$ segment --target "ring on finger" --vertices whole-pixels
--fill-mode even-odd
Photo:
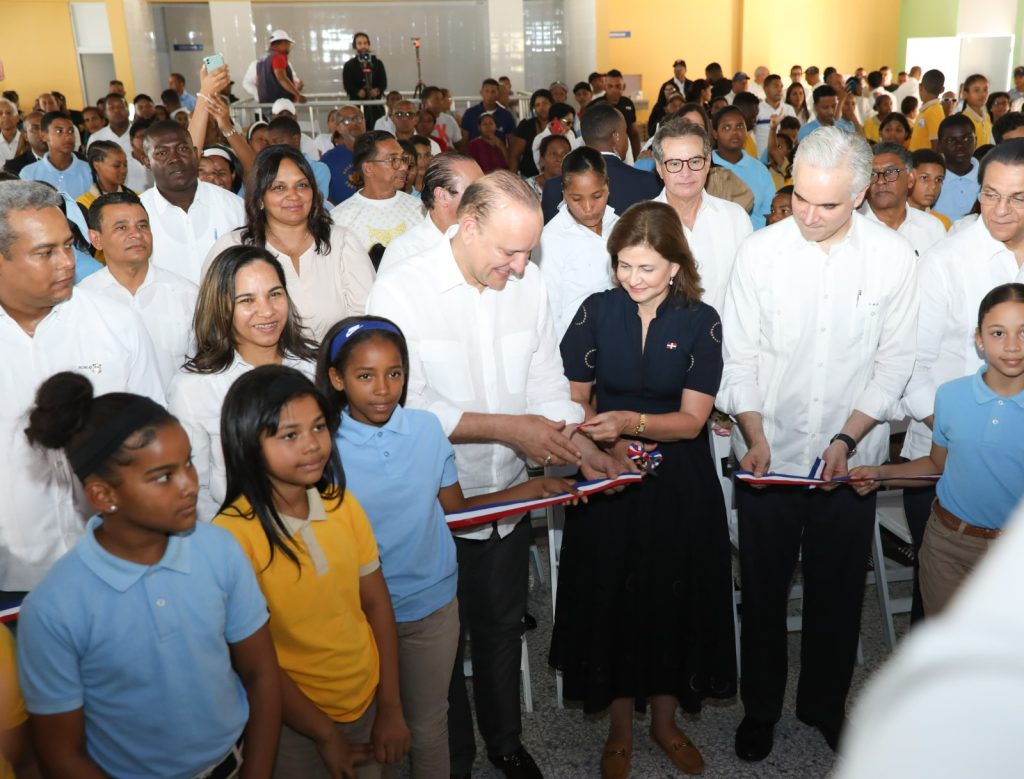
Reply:
[[[548,454],[545,459],[543,463],[544,466],[546,467],[550,465],[553,456],[550,454]]]

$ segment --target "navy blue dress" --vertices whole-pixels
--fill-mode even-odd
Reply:
[[[645,711],[648,696],[674,694],[686,711],[698,711],[704,697],[729,698],[737,692],[732,606],[731,552],[724,502],[705,426],[694,440],[657,444],[664,457],[657,473],[615,495],[594,496],[588,504],[568,508],[559,566],[559,586],[549,663],[563,672],[565,698],[582,702],[585,713],[603,711],[615,698],[635,697],[637,710]],[[721,322],[712,306],[665,300],[649,325],[645,347],[637,306],[623,289],[617,288],[587,297],[562,340],[561,349],[566,375],[573,382],[595,382],[597,412],[628,410],[656,414],[678,411],[685,388],[715,396],[722,373]]]

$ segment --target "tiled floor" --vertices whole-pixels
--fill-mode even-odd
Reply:
[[[545,662],[551,630],[550,587],[531,578],[530,611],[538,621],[538,628],[528,634],[535,712],[523,714],[523,743],[533,755],[547,779],[587,779],[599,777],[599,757],[607,729],[606,717],[585,717],[580,710],[556,708],[554,675]],[[836,758],[817,731],[797,721],[793,714],[796,675],[799,668],[799,633],[790,633],[790,681],[784,714],[776,729],[775,748],[767,760],[753,764],[740,761],[733,752],[733,734],[743,714],[738,699],[710,703],[697,717],[681,716],[680,725],[703,753],[708,779],[770,779],[774,777],[826,778]],[[851,701],[888,655],[881,628],[879,609],[873,585],[867,588],[862,623],[862,647],[865,663],[855,669]],[[649,719],[637,717],[634,727],[635,740],[631,776],[635,779],[657,779],[682,776],[648,738]],[[501,776],[486,760],[483,744],[478,742],[478,756],[473,776],[485,779]],[[906,615],[896,616],[897,635],[904,635],[909,624]],[[538,535],[542,560],[546,566],[546,537]],[[906,595],[907,585],[897,585],[899,595]]]

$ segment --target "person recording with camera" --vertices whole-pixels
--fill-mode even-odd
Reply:
[[[383,62],[370,52],[370,38],[365,32],[357,32],[353,38],[353,45],[356,51],[356,56],[345,63],[342,74],[344,87],[350,100],[370,100],[379,99],[387,88],[387,74]],[[386,113],[382,106],[363,106],[366,127],[372,127],[374,122]]]

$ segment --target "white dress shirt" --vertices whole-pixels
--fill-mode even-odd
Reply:
[[[168,410],[177,417],[188,434],[192,445],[192,461],[196,469],[199,483],[199,492],[197,510],[199,520],[210,522],[218,512],[226,494],[226,471],[221,439],[221,411],[226,394],[236,379],[253,368],[236,352],[230,367],[219,373],[193,373],[182,370],[173,378],[168,389]],[[288,355],[282,360],[285,366],[297,369],[312,379],[315,372],[315,364]]]
[[[401,327],[408,343],[410,355],[407,406],[431,411],[439,418],[446,435],[451,436],[466,411],[490,414],[536,414],[571,424],[583,421],[583,409],[571,400],[541,274],[536,265],[528,262],[522,278],[511,277],[503,290],[479,290],[466,282],[452,254],[450,239],[459,229],[454,226],[435,247],[406,261],[400,273],[390,273],[378,279],[368,299],[367,313],[389,318]],[[517,452],[503,444],[456,444],[456,463],[462,488],[470,496],[507,488],[526,480],[525,464]],[[498,521],[500,536],[508,535],[520,516]],[[490,538],[492,527],[488,525],[462,536],[480,539]]]
[[[330,214],[335,223],[353,230],[367,251],[378,243],[386,247],[398,236],[420,224],[424,216],[424,210],[420,200],[402,191],[397,191],[391,198],[380,200],[366,198],[360,190],[331,210]]]
[[[88,147],[96,141],[104,140],[116,143],[123,149],[126,155],[128,171],[125,186],[136,193],[141,193],[151,185],[151,175],[148,169],[134,158],[131,142],[129,128],[121,135],[117,135],[110,125],[107,125],[89,136]]]
[[[772,107],[767,101],[763,100],[759,105],[754,131],[755,139],[759,158],[767,149],[772,116],[784,117],[796,117],[795,111],[791,105],[782,101],[778,107]]]
[[[903,451],[904,456],[915,458],[930,453],[932,432],[920,421],[934,413],[935,394],[940,384],[975,373],[984,361],[975,344],[978,310],[982,298],[994,287],[1011,282],[1024,283],[1024,271],[1019,267],[1014,252],[992,237],[983,219],[979,219],[967,228],[942,240],[923,256],[918,267],[918,278],[921,306],[918,323],[916,361],[903,403],[906,414],[914,420],[909,427]]]
[[[4,138],[2,133],[0,133],[0,169],[8,161],[18,156],[18,149],[22,135],[17,129],[10,143]]]
[[[200,181],[191,206],[187,212],[172,204],[154,187],[142,193],[140,198],[148,213],[153,239],[153,252],[151,260],[154,264],[176,273],[197,285],[201,282],[201,270],[204,259],[212,245],[223,235],[245,223],[244,202],[236,195],[219,187]]]
[[[429,213],[420,223],[411,229],[397,237],[388,244],[377,270],[378,276],[391,272],[396,268],[401,267],[407,259],[422,253],[441,241],[444,237],[442,231],[436,226]]]
[[[63,453],[30,445],[24,432],[39,384],[60,371],[75,371],[89,378],[97,395],[112,392],[134,392],[164,403],[164,394],[155,363],[152,344],[138,315],[125,306],[77,286],[70,300],[56,306],[38,325],[32,338],[0,307],[0,352],[4,357],[0,374],[0,433],[4,453],[0,479],[0,590],[17,591],[34,589],[56,560],[72,547],[84,531],[85,519],[94,512],[87,504],[78,481]]]
[[[264,247],[277,258],[283,268],[288,292],[297,312],[316,340],[320,342],[333,324],[344,318],[365,313],[365,300],[376,276],[370,258],[353,232],[338,225],[333,225],[330,237],[331,251],[323,255],[317,253],[315,242],[300,256],[298,272],[289,255],[267,242]],[[204,275],[215,257],[226,248],[240,244],[242,229],[238,229],[222,236],[209,251],[202,269]]]
[[[107,266],[92,274],[80,283],[79,288],[93,291],[107,298],[125,303],[139,314],[152,341],[162,385],[166,389],[183,364],[192,344],[192,322],[198,291],[196,285],[172,272],[150,264],[146,276],[134,295],[117,281]]]
[[[533,252],[531,258],[540,268],[547,292],[557,338],[560,342],[582,303],[589,295],[612,288],[615,282],[606,245],[608,237],[618,217],[610,206],[606,206],[603,217],[601,236],[578,223],[563,202],[557,213],[543,229],[540,244]]]
[[[739,249],[722,319],[724,368],[717,404],[726,413],[760,412],[771,453],[772,471],[805,475],[855,409],[880,422],[893,418],[913,367],[918,303],[913,250],[905,239],[854,212],[848,234],[826,254],[817,243],[804,240],[794,219],[786,219],[752,234]],[[888,458],[888,426],[875,427],[859,444],[850,464],[879,464]],[[733,445],[740,458],[748,451],[738,426],[734,426]]]
[[[702,300],[721,314],[738,247],[745,238],[753,232],[753,227],[749,216],[741,206],[702,191],[702,199],[692,231],[683,224],[683,231],[690,249],[694,256],[704,292]],[[667,203],[667,194],[664,188],[655,201]]]
[[[946,237],[947,233],[940,220],[923,211],[905,206],[905,218],[896,231],[908,240],[919,258],[935,244]],[[860,210],[861,214],[871,221],[882,224],[869,205],[866,199]]]

